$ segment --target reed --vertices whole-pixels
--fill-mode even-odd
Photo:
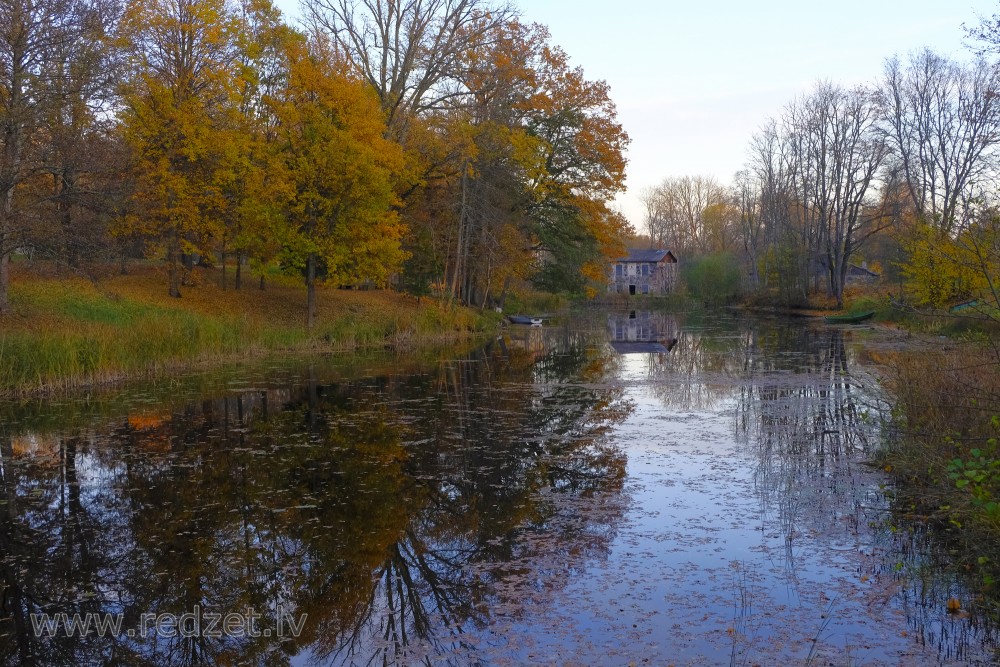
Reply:
[[[891,390],[896,399],[895,432],[886,449],[886,461],[895,471],[904,486],[917,491],[930,511],[943,511],[954,525],[973,524],[1000,536],[1000,362],[995,351],[982,345],[951,343],[947,349],[900,352],[886,360]]]
[[[321,291],[319,319],[311,332],[304,327],[305,290],[284,284],[265,290],[222,290],[206,272],[199,287],[186,290],[184,298],[171,299],[163,294],[163,284],[154,273],[133,276],[115,278],[99,285],[77,279],[24,279],[16,281],[13,293],[14,313],[0,318],[0,396],[13,396],[70,388],[185,367],[195,363],[290,350],[344,351],[368,348],[406,348],[475,336],[496,327],[496,316],[384,291],[359,292],[328,289]]]

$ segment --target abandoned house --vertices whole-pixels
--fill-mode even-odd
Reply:
[[[631,295],[644,294],[660,295],[673,292],[676,286],[677,274],[677,259],[669,250],[657,249],[629,249],[626,256],[616,259],[611,263],[610,272],[609,293],[627,294]]]

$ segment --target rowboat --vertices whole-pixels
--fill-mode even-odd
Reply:
[[[949,312],[959,312],[971,308],[975,308],[979,306],[979,300],[977,299],[972,300],[957,304],[949,308]]]
[[[827,323],[832,324],[854,324],[862,322],[872,318],[875,314],[875,311],[868,311],[863,313],[853,314],[831,315],[824,318]]]
[[[511,315],[507,318],[511,324],[542,326],[542,318],[519,315]]]

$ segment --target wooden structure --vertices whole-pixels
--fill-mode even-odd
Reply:
[[[667,249],[629,249],[626,255],[613,261],[610,266],[609,293],[633,295],[661,295],[671,293],[676,289],[677,275],[677,258]]]

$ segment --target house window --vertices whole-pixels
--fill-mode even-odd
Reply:
[[[641,267],[641,275],[644,276],[648,276],[649,274],[649,265],[647,264],[642,264]]]
[[[621,277],[623,274],[623,269],[624,271],[623,265],[619,263],[619,264],[616,265],[616,271],[615,269],[616,276]]]
[[[647,284],[643,284],[642,287],[642,293],[645,294],[649,294],[649,285]]]

